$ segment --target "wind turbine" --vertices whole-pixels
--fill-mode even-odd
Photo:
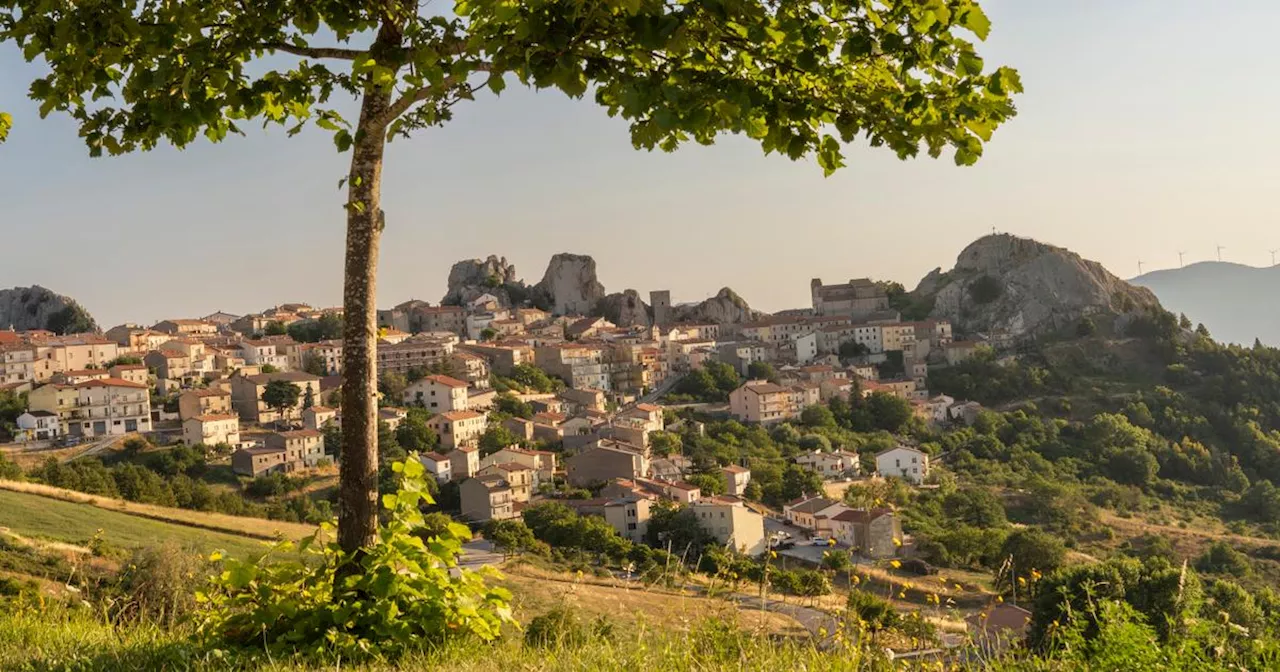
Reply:
[[[1184,251],[1180,251],[1176,254],[1178,254],[1179,260],[1179,264],[1180,268],[1185,266],[1184,265],[1183,260],[1185,253]]]
[[[1225,247],[1221,245],[1217,245],[1217,257],[1219,262],[1223,261],[1222,260],[1222,252],[1225,248]]]
[[[1276,266],[1277,265],[1276,260],[1276,256],[1277,252],[1280,252],[1280,250],[1270,250],[1271,257],[1272,261],[1272,266]]]
[[[1142,260],[1138,260],[1137,263],[1140,277],[1143,273],[1143,269],[1144,263]]]

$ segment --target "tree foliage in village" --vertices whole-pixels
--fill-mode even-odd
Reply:
[[[92,156],[150,150],[165,141],[181,148],[201,137],[218,142],[258,121],[285,126],[291,135],[310,123],[331,133],[337,150],[350,152],[344,297],[343,459],[339,503],[339,541],[349,553],[376,540],[375,286],[380,234],[389,221],[381,207],[383,156],[387,140],[449,121],[457,104],[487,90],[497,95],[511,80],[537,88],[557,88],[575,99],[590,93],[608,113],[628,120],[635,147],[671,151],[684,142],[712,143],[722,132],[747,135],[769,152],[796,159],[812,155],[827,174],[844,165],[843,145],[861,138],[907,159],[923,151],[936,158],[949,148],[957,164],[973,164],[996,128],[1016,113],[1011,98],[1022,89],[1015,70],[985,65],[971,39],[985,40],[991,24],[974,0],[911,0],[889,4],[868,0],[826,0],[814,3],[720,2],[674,4],[655,0],[459,1],[442,13],[427,13],[408,0],[369,2],[226,1],[49,3],[44,0],[3,0],[0,4],[0,42],[16,43],[28,60],[40,60],[47,73],[32,82],[29,92],[44,116],[56,110],[73,118]],[[341,112],[340,98],[357,98],[361,110],[353,120]],[[0,135],[7,135],[11,119],[0,117]]]

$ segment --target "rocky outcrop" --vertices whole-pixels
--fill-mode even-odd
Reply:
[[[932,317],[949,319],[958,330],[967,333],[1005,334],[1020,337],[1049,333],[1073,326],[1083,317],[1112,319],[1160,307],[1156,297],[1148,290],[1130,285],[1109,272],[1099,263],[1085,259],[1066,249],[1006,234],[981,237],[961,252],[953,269],[945,273],[935,270],[923,279],[913,294],[914,301],[933,301]]]
[[[640,326],[650,326],[652,322],[648,305],[641,298],[638,292],[633,289],[628,289],[623,292],[610,294],[604,297],[598,304],[595,312],[616,325],[621,327]]]
[[[507,262],[506,258],[491,255],[485,260],[475,259],[459,261],[452,266],[448,278],[447,291],[441,301],[441,305],[460,305],[487,293],[494,295],[506,306],[512,306],[512,301],[509,290],[513,288],[523,289],[523,283],[517,280],[515,267]]]
[[[558,315],[571,314],[586,314],[594,310],[599,302],[605,297],[605,289],[596,277],[596,263],[591,256],[566,253],[560,253],[553,256],[541,281],[535,286],[536,290],[548,298],[553,312]]]
[[[0,290],[0,329],[29,330],[48,330],[57,333],[77,333],[97,331],[98,327],[93,318],[73,299],[60,295],[40,286]]]
[[[673,307],[673,316],[675,322],[706,322],[722,324],[749,322],[760,318],[762,313],[751,309],[747,302],[730,288],[724,287],[714,296],[696,304],[682,304]]]

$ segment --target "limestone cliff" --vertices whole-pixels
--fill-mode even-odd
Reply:
[[[650,326],[652,322],[649,312],[649,307],[641,298],[638,292],[633,289],[628,289],[623,292],[610,294],[606,296],[597,304],[595,312],[615,324],[622,327],[639,326]]]
[[[553,256],[542,279],[534,288],[548,298],[553,312],[558,315],[571,314],[586,314],[594,310],[599,302],[605,297],[605,289],[596,276],[596,263],[591,256],[566,253],[560,253]]]
[[[923,279],[913,294],[914,301],[933,301],[932,316],[951,320],[958,330],[967,333],[1007,334],[1016,337],[1049,333],[1073,326],[1083,317],[1089,316],[1095,320],[1111,319],[1160,306],[1156,298],[1149,290],[1130,285],[1109,272],[1099,263],[1085,259],[1068,250],[1006,233],[982,237],[961,251],[953,270],[944,273],[938,268]]]
[[[29,330],[48,330],[57,333],[76,333],[97,331],[98,327],[93,318],[73,299],[60,295],[40,286],[0,290],[0,329]]]
[[[506,306],[513,305],[509,290],[513,288],[523,289],[523,283],[517,279],[515,267],[507,262],[506,258],[490,255],[486,260],[476,259],[459,261],[452,266],[448,277],[446,294],[441,301],[441,305],[460,305],[487,293],[494,295]]]
[[[762,314],[752,309],[745,300],[730,288],[724,287],[714,296],[696,304],[682,304],[673,307],[673,317],[675,322],[707,322],[720,324],[748,322],[759,319]]]

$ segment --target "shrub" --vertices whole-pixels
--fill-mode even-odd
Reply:
[[[592,639],[613,639],[613,626],[604,616],[600,616],[589,626],[583,622],[576,610],[567,606],[560,606],[533,618],[526,628],[524,641],[527,646],[545,649],[579,648]]]
[[[858,619],[872,632],[888,629],[897,625],[899,619],[898,615],[889,602],[870,593],[855,589],[850,591],[847,601],[847,608],[850,614]]]
[[[118,587],[120,592],[114,610],[117,617],[142,622],[153,622],[167,628],[190,615],[194,607],[196,591],[204,581],[207,570],[204,559],[179,547],[176,543],[167,542],[160,546],[143,548],[134,552],[121,575]]]
[[[292,542],[278,544],[275,552],[253,563],[215,556],[221,570],[208,594],[197,594],[197,599],[208,604],[197,632],[211,644],[263,647],[274,652],[330,653],[346,659],[395,658],[408,651],[466,635],[489,641],[499,636],[502,625],[513,622],[507,590],[487,587],[484,578],[496,576],[496,570],[453,570],[468,532],[464,526],[452,523],[428,545],[413,533],[425,524],[419,505],[429,503],[422,464],[413,455],[392,465],[392,470],[402,477],[399,491],[382,496],[387,518],[372,545],[353,556],[319,538],[333,531],[333,524],[323,523],[319,532],[297,544],[303,558],[291,553]]]

